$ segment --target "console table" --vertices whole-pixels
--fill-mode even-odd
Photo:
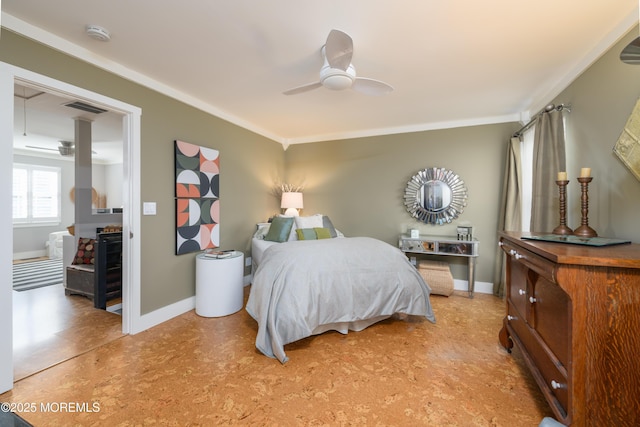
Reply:
[[[459,240],[455,237],[439,236],[422,236],[413,238],[406,234],[402,234],[399,239],[399,248],[406,253],[412,253],[433,255],[467,257],[468,261],[468,289],[469,297],[473,298],[475,282],[475,266],[478,255],[479,241],[475,239],[469,240]]]

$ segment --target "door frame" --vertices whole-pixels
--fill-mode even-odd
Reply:
[[[141,108],[120,101],[43,75],[2,62],[0,62],[0,110],[10,113],[0,115],[0,182],[5,183],[0,194],[0,218],[0,232],[5,238],[0,240],[0,394],[13,388],[13,318],[12,285],[13,236],[12,217],[12,193],[9,189],[12,181],[14,109],[14,83],[24,83],[41,87],[44,91],[73,98],[101,106],[124,115],[123,120],[123,238],[122,305],[122,332],[127,334],[146,329],[142,324],[140,309],[141,290],[140,285],[140,225],[141,219],[140,204],[140,176]]]

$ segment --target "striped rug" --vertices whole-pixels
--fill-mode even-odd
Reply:
[[[54,259],[20,263],[13,265],[13,289],[17,291],[24,291],[57,284],[62,284],[63,280],[63,259]]]

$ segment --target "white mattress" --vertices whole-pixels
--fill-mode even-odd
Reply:
[[[280,244],[277,242],[269,241],[253,237],[252,240],[252,250],[251,254],[252,258],[252,274],[256,270],[262,259],[264,252],[269,246]]]

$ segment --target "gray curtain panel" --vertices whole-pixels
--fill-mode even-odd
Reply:
[[[502,190],[502,196],[500,213],[498,226],[498,230],[509,231],[522,231],[522,226],[521,222],[522,216],[521,210],[522,206],[521,200],[522,190],[521,146],[520,137],[512,137],[508,144],[505,168],[505,173]],[[505,293],[505,282],[504,253],[498,246],[496,254],[496,263],[494,269],[494,285],[493,292],[495,296],[503,297]]]
[[[542,112],[536,125],[534,137],[532,204],[530,230],[534,232],[551,232],[559,223],[559,201],[557,184],[555,183],[558,171],[566,171],[566,162],[563,117],[562,111]]]

